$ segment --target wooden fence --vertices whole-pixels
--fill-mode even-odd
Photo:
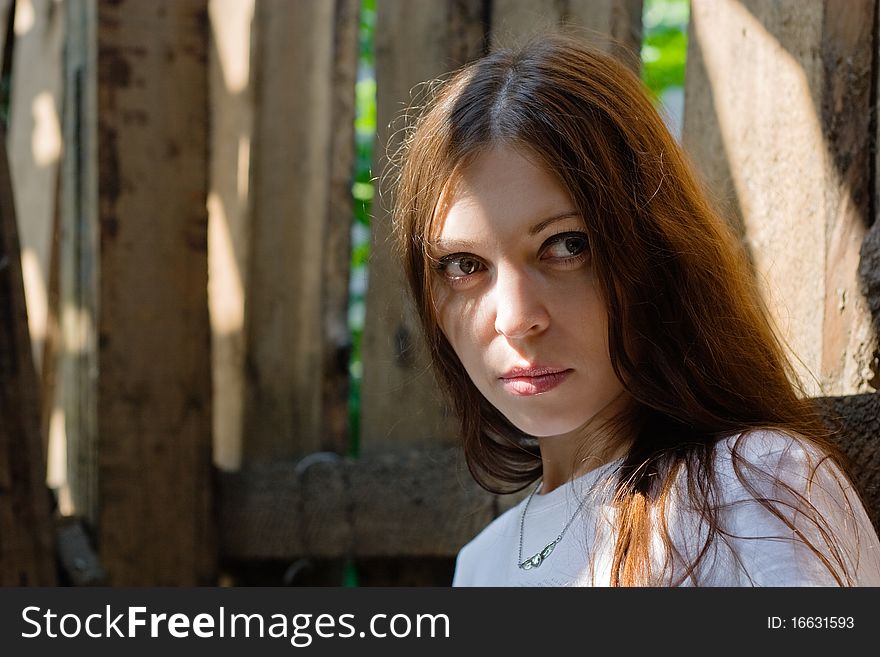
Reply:
[[[346,458],[349,336],[347,316],[352,200],[354,88],[357,75],[359,2],[355,0],[0,0],[0,22],[15,9],[13,60],[7,158],[0,159],[0,583],[53,584],[56,561],[65,581],[77,584],[162,585],[215,584],[219,574],[247,564],[282,564],[293,584],[304,558],[313,560],[318,583],[332,583],[344,558],[358,562],[364,584],[448,584],[456,551],[495,515],[518,500],[489,495],[474,485],[457,451],[454,420],[438,396],[388,243],[388,217],[381,201],[374,206],[364,341],[360,459]],[[880,319],[880,230],[876,226],[877,0],[694,1],[690,23],[683,143],[744,239],[781,327],[833,418],[843,418],[845,443],[875,516],[880,508],[880,416],[877,337]],[[378,176],[415,87],[527,32],[560,23],[572,26],[592,42],[635,62],[641,38],[642,0],[377,0],[376,63],[378,129],[374,173]],[[41,483],[47,462],[51,499]]]

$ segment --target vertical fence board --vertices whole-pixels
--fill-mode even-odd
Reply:
[[[593,34],[596,46],[618,57],[636,71],[640,70],[640,58],[642,35],[642,22],[643,0],[606,0],[599,2],[592,0],[569,0],[566,17],[567,23],[578,28],[584,28],[588,34]]]
[[[211,127],[209,213],[209,296],[212,331],[213,421],[214,461],[223,470],[236,470],[240,464],[241,456],[245,350],[244,339],[244,310],[250,250],[249,184],[254,105],[251,61],[251,37],[253,30],[254,0],[210,0],[211,45],[209,61],[210,115]]]
[[[33,0],[17,4],[15,49],[11,78],[8,148],[19,227],[31,339],[37,371],[41,368],[47,324],[49,267],[52,241],[56,180],[61,152],[61,134],[60,123],[62,82],[63,6],[52,0]]]
[[[492,46],[501,46],[538,31],[550,29],[563,25],[595,46],[620,57],[634,69],[638,70],[641,41],[641,28],[642,0],[545,0],[541,2],[526,0],[492,0]]]
[[[290,3],[279,0],[263,0],[256,5],[256,108],[252,162],[252,237],[245,323],[247,351],[243,459],[250,462],[294,457],[317,450],[343,451],[346,445],[345,416],[348,340],[346,318],[347,282],[350,220],[348,197],[353,153],[353,82],[356,63],[357,13],[353,4],[316,1]],[[344,184],[346,199],[338,197]],[[352,99],[338,104],[342,96]]]
[[[870,96],[874,3],[869,0],[845,3],[823,1],[770,3],[700,0],[693,2],[687,67],[684,142],[701,172],[743,236],[781,332],[801,361],[798,368],[811,394],[846,394],[867,390],[874,343],[867,309],[857,283],[858,252],[865,233],[870,196],[868,126],[872,110]]]
[[[53,585],[55,579],[50,537],[49,498],[45,486],[45,463],[39,431],[39,391],[30,349],[20,251],[4,135],[0,129],[0,492],[0,586]]]
[[[157,0],[146,4],[137,0],[98,0],[98,186],[100,238],[100,289],[98,406],[100,490],[99,552],[114,585],[193,585],[213,583],[216,542],[212,511],[210,338],[207,307],[207,0]]]
[[[876,89],[872,92],[876,43],[874,27],[878,5],[872,0],[842,3],[828,1],[824,4],[822,52],[822,88],[821,119],[830,153],[827,183],[829,187],[826,215],[827,258],[824,273],[825,298],[822,331],[821,380],[834,395],[869,391],[874,374],[871,370],[872,361],[878,352],[878,333],[872,326],[868,300],[859,279],[860,251],[866,237],[867,227],[874,220],[870,215],[873,188],[872,143],[866,138],[876,117]]]
[[[424,93],[421,83],[440,76],[482,55],[488,42],[486,4],[478,0],[378,0],[375,32],[377,99],[377,139],[375,143],[373,176],[380,178],[373,210],[365,324],[362,344],[363,374],[361,398],[360,450],[366,454],[379,450],[456,443],[457,426],[441,397],[429,364],[417,317],[412,309],[400,268],[393,256],[390,240],[389,189],[381,178],[387,164],[387,155],[400,144],[401,112]],[[405,584],[444,585],[451,581],[451,560],[435,562],[415,559],[359,561],[358,576],[365,585],[401,585]],[[368,516],[355,520],[363,525],[371,523],[382,525],[382,518]]]
[[[62,490],[58,500],[63,511],[80,515],[94,528],[98,521],[97,428],[97,300],[98,296],[97,207],[97,80],[96,3],[92,0],[72,0],[66,3],[64,77],[64,96],[66,100],[63,121],[64,146],[61,170],[59,272],[60,344],[54,414],[49,427],[49,457],[58,456],[60,470],[66,470],[67,488]]]
[[[371,251],[363,346],[363,369],[361,443],[363,450],[392,446],[434,445],[455,442],[455,424],[443,404],[427,359],[418,321],[410,305],[400,269],[394,260],[390,242],[389,189],[381,187],[374,206]],[[462,23],[454,17],[464,3],[429,1],[380,0],[377,4],[376,52],[377,108],[377,134],[374,175],[381,176],[387,161],[386,156],[399,145],[400,112],[413,101],[411,94],[415,86],[464,64],[467,60],[455,59],[463,55],[470,59],[480,55],[486,37],[473,30],[449,29]],[[480,15],[470,7],[468,15]]]
[[[33,356],[41,381],[42,404],[41,415],[48,419],[40,424],[45,450],[48,446],[48,421],[55,403],[53,390],[57,360],[57,330],[52,328],[53,340],[49,338],[50,327],[57,327],[57,291],[51,289],[50,280],[58,281],[57,260],[53,263],[53,253],[57,254],[56,229],[59,171],[62,152],[61,120],[63,81],[64,6],[51,0],[33,0],[29,3],[17,5],[17,28],[11,74],[8,147],[22,252],[22,262]],[[63,444],[55,439],[49,461],[55,466],[49,474],[52,486],[57,489],[65,485],[65,468],[58,467],[63,458]]]
[[[355,159],[355,94],[359,57],[359,34],[360,0],[335,0],[334,51],[332,76],[329,159],[327,219],[324,238],[324,287],[321,312],[323,326],[322,399],[321,427],[328,444],[344,451],[349,439],[348,407],[349,377],[349,361],[351,353],[351,337],[348,325],[349,280],[351,257],[351,232],[353,212],[352,187]]]

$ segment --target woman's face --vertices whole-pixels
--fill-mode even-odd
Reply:
[[[481,154],[457,178],[442,206],[449,210],[441,220],[439,234],[431,241],[429,254],[435,261],[434,288],[439,324],[477,389],[518,428],[534,436],[553,436],[575,431],[599,414],[624,391],[612,369],[607,342],[607,313],[591,268],[583,222],[570,197],[553,176],[512,146],[497,146]]]

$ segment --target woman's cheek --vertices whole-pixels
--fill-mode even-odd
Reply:
[[[459,351],[460,339],[464,331],[462,324],[464,320],[463,311],[460,303],[456,303],[453,299],[448,296],[441,302],[435,305],[439,326],[449,342],[457,352]]]
[[[458,357],[470,375],[474,375],[473,369],[482,359],[482,354],[487,346],[487,339],[485,328],[481,326],[478,320],[478,316],[473,307],[463,303],[449,303],[446,307],[445,319],[441,326],[446,337]]]
[[[449,338],[450,321],[454,314],[454,310],[450,308],[450,296],[448,290],[443,285],[435,284],[432,288],[432,299],[434,311],[434,315],[443,333]]]

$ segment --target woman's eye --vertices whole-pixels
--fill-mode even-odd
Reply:
[[[471,275],[481,270],[483,266],[478,259],[466,255],[454,254],[440,259],[439,263],[439,267],[444,274],[451,278],[459,278]]]
[[[587,249],[587,239],[585,234],[579,233],[563,233],[550,239],[546,242],[542,253],[547,257],[554,258],[568,258],[582,254]]]

